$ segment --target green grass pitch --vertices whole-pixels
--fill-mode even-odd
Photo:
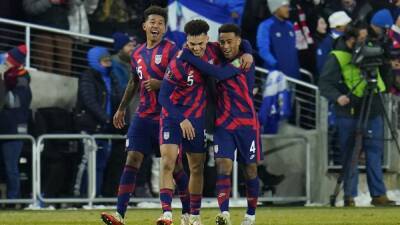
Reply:
[[[258,208],[256,225],[351,225],[355,224],[360,225],[400,225],[400,208],[311,208],[297,207],[293,208],[289,207],[279,207],[275,208]],[[30,211],[22,210],[20,211],[0,211],[0,225],[82,225],[102,225],[100,218],[100,210],[68,210],[46,211]],[[127,218],[126,225],[155,225],[155,221],[160,214],[160,210],[150,209],[151,210],[137,209],[130,209],[127,214]],[[202,219],[204,225],[213,225],[215,216],[218,211],[217,209],[202,209]],[[233,225],[240,225],[241,220],[245,209],[231,209],[231,213],[233,220]],[[175,225],[179,225],[179,214],[175,213]]]

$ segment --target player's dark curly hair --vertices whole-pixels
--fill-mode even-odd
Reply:
[[[166,9],[159,6],[153,5],[149,7],[144,11],[144,20],[147,21],[148,17],[151,15],[158,15],[163,17],[165,21],[166,24],[168,19],[168,14]]]
[[[184,31],[187,34],[185,35],[196,36],[203,34],[207,34],[207,33],[209,30],[209,26],[206,21],[199,19],[194,19],[196,20],[192,20],[185,24]]]
[[[231,32],[235,34],[235,36],[239,36],[240,38],[241,34],[241,30],[240,27],[235,24],[223,24],[223,25],[219,27],[218,31],[219,35],[221,33],[231,33]]]

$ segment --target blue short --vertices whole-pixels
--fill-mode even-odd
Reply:
[[[175,144],[182,147],[182,152],[197,153],[205,153],[206,151],[205,131],[204,126],[204,120],[189,119],[195,129],[195,138],[192,140],[188,140],[185,138],[183,138],[182,130],[181,130],[179,122],[171,118],[162,118],[160,124],[161,124],[159,140],[160,140],[160,144]]]
[[[159,121],[157,120],[149,119],[145,118],[141,118],[135,115],[129,127],[127,135],[126,146],[127,151],[135,151],[140,152],[145,155],[153,154],[160,155],[159,140],[158,136],[159,134]]]
[[[247,164],[253,163],[257,163],[263,159],[259,131],[251,128],[239,129],[231,131],[221,127],[217,127],[214,134],[214,154],[215,158],[228,158],[234,160],[234,154],[236,149],[238,150],[237,159],[239,162]]]

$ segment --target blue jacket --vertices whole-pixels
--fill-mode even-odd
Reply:
[[[2,110],[0,110],[0,134],[9,134],[26,133],[21,130],[18,130],[18,127],[22,125],[26,127],[29,119],[30,107],[32,96],[30,85],[30,76],[28,72],[23,75],[19,75],[17,78],[16,86],[11,89],[7,89],[6,91],[11,92],[14,97],[14,101],[10,104],[6,104]]]
[[[328,55],[332,50],[334,48],[334,44],[335,40],[341,36],[342,34],[338,32],[334,31],[333,31],[328,35],[318,44],[316,53],[317,69],[318,73],[320,74],[326,61]]]
[[[116,111],[119,103],[122,97],[122,93],[117,78],[112,74],[111,70],[101,66],[99,62],[100,58],[108,54],[104,48],[94,47],[88,53],[88,61],[91,68],[83,73],[79,78],[78,89],[78,95],[75,118],[77,125],[77,129],[95,133],[109,129],[109,123],[111,122],[112,116]]]
[[[120,59],[119,54],[112,56],[112,71],[118,80],[122,91],[124,91],[131,76],[131,67],[129,63],[126,63]]]
[[[264,65],[266,69],[271,70],[277,70],[281,71],[286,75],[298,79],[300,78],[298,52],[296,48],[296,41],[295,32],[292,24],[288,21],[280,21],[277,17],[273,16],[268,19],[264,21],[259,25],[257,35],[257,45],[260,57],[264,60]]]

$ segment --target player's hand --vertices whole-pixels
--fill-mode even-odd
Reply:
[[[146,89],[146,90],[150,92],[151,91],[155,91],[160,89],[161,83],[162,81],[152,78],[143,82]]]
[[[254,60],[253,56],[251,54],[247,53],[246,53],[242,55],[240,59],[241,67],[241,68],[246,70],[250,68]]]
[[[122,110],[118,109],[114,115],[113,119],[113,123],[114,127],[116,127],[118,129],[122,129],[125,125],[125,118],[126,110]]]
[[[181,130],[182,128],[183,137],[189,140],[193,140],[195,136],[195,132],[194,128],[191,123],[187,118],[180,123]]]
[[[180,58],[183,52],[182,50],[179,50],[176,56],[176,58]]]
[[[348,96],[344,95],[342,95],[338,97],[337,102],[340,106],[344,106],[350,103],[350,98],[349,100]]]

